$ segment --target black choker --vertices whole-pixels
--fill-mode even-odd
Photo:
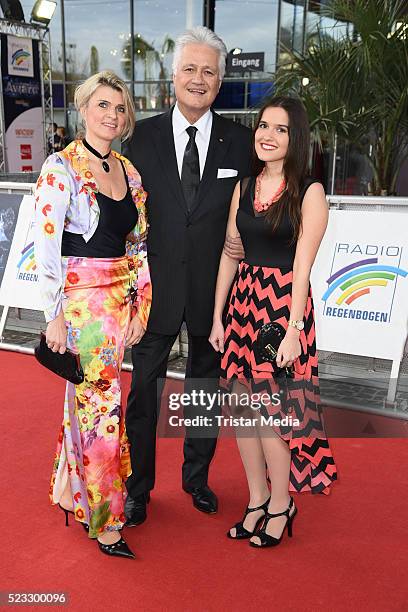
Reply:
[[[104,156],[103,156],[87,142],[85,138],[83,140],[83,145],[93,154],[98,158],[102,160],[102,167],[104,171],[108,173],[110,171],[110,167],[107,161],[106,160],[110,155],[111,151],[110,151]]]

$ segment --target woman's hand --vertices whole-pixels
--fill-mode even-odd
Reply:
[[[138,316],[134,315],[130,322],[127,333],[125,343],[127,347],[134,345],[139,343],[143,336],[145,332],[145,330]]]
[[[221,320],[215,320],[213,324],[210,336],[209,337],[209,341],[215,350],[215,351],[223,353],[224,351],[224,328]]]
[[[300,356],[301,352],[301,347],[299,337],[300,333],[296,328],[289,327],[286,333],[284,338],[281,343],[278,350],[276,360],[277,366],[281,368],[293,365],[294,361]]]
[[[241,261],[245,256],[245,252],[243,246],[242,241],[240,236],[234,237],[227,233],[225,240],[223,249],[224,253],[234,260]]]
[[[67,330],[64,317],[63,311],[61,310],[57,317],[51,321],[47,324],[46,335],[46,341],[49,348],[54,352],[58,352],[62,354],[66,352],[67,334]]]

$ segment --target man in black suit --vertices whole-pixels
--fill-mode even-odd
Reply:
[[[157,385],[157,380],[165,380],[169,353],[184,320],[188,331],[188,355],[186,379],[206,379],[216,384],[220,373],[220,358],[208,341],[212,323],[216,279],[221,252],[223,247],[231,197],[237,180],[249,173],[251,152],[251,133],[249,129],[217,115],[210,110],[222,83],[227,52],[223,41],[209,29],[200,26],[187,32],[176,41],[173,68],[173,78],[177,103],[170,111],[139,122],[124,152],[140,172],[143,185],[148,193],[147,205],[149,228],[147,243],[152,286],[152,305],[147,330],[141,341],[132,348],[133,374],[126,415],[127,432],[131,445],[132,474],[127,482],[128,496],[125,508],[128,526],[140,524],[146,519],[146,507],[155,478],[155,452],[157,412],[163,385]],[[182,488],[192,495],[194,506],[203,512],[212,513],[217,511],[217,498],[208,486],[208,469],[216,448],[217,432],[211,437],[194,437],[187,433],[184,445],[184,462],[182,472]],[[235,245],[230,254],[239,257],[240,245]]]

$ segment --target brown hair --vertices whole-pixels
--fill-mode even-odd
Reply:
[[[266,215],[266,220],[270,224],[272,231],[276,231],[281,221],[286,208],[294,231],[293,243],[297,241],[301,228],[301,190],[307,174],[310,142],[310,127],[305,108],[298,98],[283,96],[277,96],[268,100],[259,111],[254,129],[254,135],[258,128],[264,112],[267,108],[274,107],[282,108],[287,112],[289,120],[289,143],[283,166],[283,171],[286,182],[286,188],[277,203],[270,207]],[[265,166],[265,162],[261,161],[255,153],[255,144],[253,144],[253,169],[256,177]]]

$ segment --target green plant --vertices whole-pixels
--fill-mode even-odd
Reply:
[[[99,70],[99,54],[97,49],[95,46],[91,46],[90,55],[90,73],[91,75],[95,74],[100,71]]]
[[[358,144],[368,159],[373,171],[373,193],[394,194],[397,175],[408,153],[408,28],[403,19],[405,2],[401,0],[332,0],[328,5],[321,8],[323,14],[353,25],[355,35],[351,38],[346,36],[336,40],[319,30],[308,40],[307,50],[303,53],[286,50],[291,62],[279,68],[276,82],[277,92],[291,91],[300,96],[309,112],[314,140],[321,144],[323,138],[334,141],[336,137]]]
[[[165,66],[164,61],[166,55],[173,52],[175,44],[173,39],[166,35],[161,46],[160,51],[156,50],[153,41],[150,45],[139,33],[134,37],[133,46],[135,62],[144,63],[144,80],[152,78],[152,71],[156,65],[159,69],[159,79],[165,81],[168,77],[167,70]],[[124,70],[127,77],[130,78],[131,41],[127,41],[124,46],[123,50],[124,66]],[[167,87],[165,82],[158,84],[160,103],[163,107],[167,98]]]

